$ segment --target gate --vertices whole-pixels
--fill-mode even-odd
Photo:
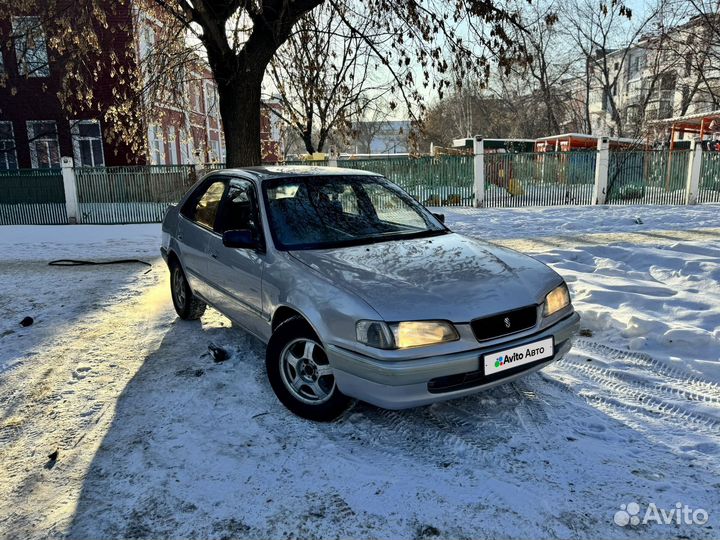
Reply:
[[[709,202],[720,202],[720,152],[707,150],[709,151],[703,151],[702,156],[701,174],[698,189],[698,203]]]
[[[473,185],[473,158],[466,156],[441,156],[434,157],[338,160],[338,167],[360,169],[375,172],[382,175],[391,181],[399,185],[415,199],[428,206],[471,206],[474,200]]]
[[[560,152],[498,153],[484,153],[485,179],[485,207],[512,207],[562,205],[572,204],[577,205],[591,204],[595,177],[596,150]]]
[[[120,167],[75,168],[79,205],[78,221],[82,223],[103,224],[139,223],[161,222],[169,205],[178,201],[195,180],[194,168],[190,166],[132,166]]]
[[[688,174],[689,150],[634,150],[630,151],[610,151],[606,201],[611,204],[684,204]]]

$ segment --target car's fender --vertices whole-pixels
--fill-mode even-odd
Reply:
[[[179,205],[170,205],[167,210],[161,226],[162,233],[161,246],[161,250],[167,261],[173,252],[182,265],[182,259],[177,238],[177,231],[179,219]]]
[[[382,320],[380,315],[361,298],[326,278],[285,252],[278,252],[274,258],[272,272],[265,272],[263,282],[263,303],[264,309],[271,321],[277,310],[283,307],[289,308],[297,312],[306,319],[323,342],[345,348],[357,348],[355,328],[357,320],[364,319]]]

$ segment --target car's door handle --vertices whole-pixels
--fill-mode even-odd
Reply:
[[[210,254],[212,258],[216,259],[218,258],[218,254],[216,253],[212,253]]]
[[[181,240],[183,239],[183,235],[181,234],[177,234],[177,240]]]

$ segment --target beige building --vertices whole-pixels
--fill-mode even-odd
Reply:
[[[720,106],[720,44],[704,19],[696,18],[661,35],[644,36],[640,41],[625,49],[619,49],[608,53],[605,61],[591,62],[588,113],[592,134],[612,136],[639,136],[644,134],[647,123],[651,121],[704,112],[716,109]]]

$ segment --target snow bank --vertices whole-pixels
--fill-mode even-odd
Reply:
[[[545,236],[570,235],[584,233],[615,232],[638,232],[654,230],[682,230],[712,227],[720,227],[720,204],[705,204],[690,206],[611,206],[566,206],[480,209],[448,207],[437,210],[446,215],[446,222],[454,231],[487,239],[529,238]]]
[[[0,261],[41,260],[43,261],[62,258],[83,259],[91,255],[97,258],[117,258],[158,257],[161,237],[161,224],[134,224],[132,225],[68,225],[54,226],[46,225],[0,226]]]

